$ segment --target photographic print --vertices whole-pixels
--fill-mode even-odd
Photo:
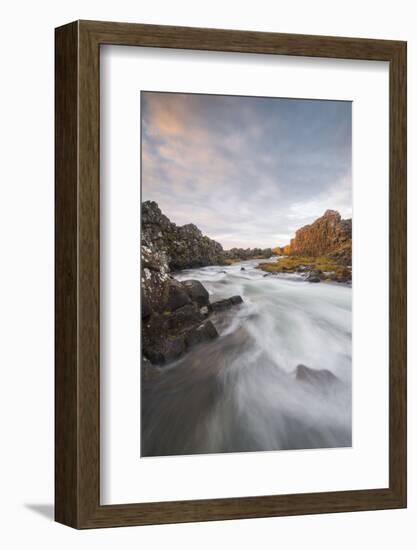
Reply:
[[[351,447],[352,438],[352,103],[346,101],[194,94],[142,91],[141,96],[141,348],[141,457]]]

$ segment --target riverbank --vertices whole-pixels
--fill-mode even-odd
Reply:
[[[218,338],[200,344],[181,357],[161,368],[151,367],[155,375],[142,381],[142,456],[334,447],[351,446],[351,288],[347,285],[330,284],[310,285],[299,273],[289,273],[268,277],[257,267],[259,260],[253,260],[226,266],[213,266],[172,273],[177,281],[198,280],[207,290],[211,303],[236,295],[242,296],[244,302],[236,308],[214,313],[210,319],[218,334]]]
[[[284,256],[276,258],[272,261],[259,263],[256,268],[268,273],[277,274],[295,273],[299,275],[309,282],[317,283],[323,281],[335,281],[341,283],[350,283],[352,279],[352,270],[351,266],[338,263],[333,258],[326,256],[313,257],[309,256]]]

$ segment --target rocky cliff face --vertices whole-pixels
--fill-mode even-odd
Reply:
[[[210,319],[221,311],[240,304],[243,300],[238,296],[210,304],[208,292],[199,281],[190,280],[178,283],[169,272],[176,270],[224,263],[223,250],[220,244],[203,235],[195,225],[190,224],[178,227],[163,214],[156,203],[148,201],[142,204],[142,232],[141,255],[142,260],[141,279],[142,325],[142,349],[144,357],[148,362],[161,365],[174,360],[196,345],[217,338],[218,332]]]
[[[189,224],[182,226],[178,226],[167,218],[161,211],[156,202],[151,201],[142,202],[142,244],[156,244],[159,250],[164,250],[170,270],[176,270],[220,264],[224,263],[222,246],[217,242],[204,235],[194,224]]]
[[[220,244],[204,235],[195,225],[191,224],[178,227],[162,213],[156,202],[148,201],[142,203],[142,241],[141,245],[142,265],[142,292],[146,301],[151,308],[159,310],[164,306],[166,289],[170,271],[212,265],[220,265],[224,264],[223,250]]]
[[[322,217],[319,218],[311,224],[303,227],[296,231],[295,236],[287,246],[281,248],[282,253],[288,255],[317,257],[322,256],[328,256],[339,263],[346,265],[351,265],[352,231],[352,219],[343,220],[338,212],[333,210],[327,210]]]

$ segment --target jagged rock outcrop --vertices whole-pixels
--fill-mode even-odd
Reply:
[[[194,346],[212,340],[218,336],[217,330],[209,317],[224,309],[237,305],[243,301],[240,297],[233,297],[220,303],[210,304],[208,292],[198,280],[177,281],[172,275],[170,271],[201,266],[224,264],[223,250],[220,244],[203,235],[199,229],[193,224],[178,227],[163,214],[156,203],[148,201],[142,204],[142,231],[141,254],[142,261],[141,278],[142,326],[142,351],[145,360],[153,364],[163,365],[178,358]]]
[[[282,255],[308,256],[312,257],[327,256],[339,264],[349,266],[352,262],[352,219],[341,219],[339,212],[332,210],[327,210],[324,215],[316,220],[311,224],[304,226],[296,231],[295,236],[290,242],[290,244],[283,247],[277,247],[272,250],[277,254]]]
[[[142,204],[142,246],[155,247],[166,255],[166,261],[170,269],[174,270],[224,264],[223,249],[219,243],[206,236],[193,224],[178,226],[167,218],[161,211],[157,203],[152,201],[147,201]]]
[[[323,280],[328,281],[335,281],[341,283],[350,283],[352,279],[352,219],[342,220],[338,211],[328,210],[323,215],[312,223],[297,230],[289,245],[273,248],[274,253],[279,256],[277,262],[261,263],[256,267],[273,274],[282,274],[295,273],[299,274],[307,281],[311,283],[317,283]]]
[[[141,252],[142,260],[142,271],[141,276],[143,301],[147,306],[160,311],[166,301],[167,285],[171,271],[210,265],[224,265],[224,261],[222,245],[204,235],[194,224],[178,226],[167,218],[161,211],[156,202],[147,201],[142,204],[142,218],[141,222],[142,232]]]
[[[236,296],[210,303],[208,292],[200,282],[195,280],[189,280],[181,282],[169,277],[163,297],[163,301],[159,310],[150,308],[142,309],[142,350],[144,358],[154,364],[163,365],[178,358],[194,346],[218,338],[218,333],[210,317],[211,317],[244,302],[240,296]]]
[[[216,338],[219,334],[211,321],[207,319],[208,313],[204,313],[198,304],[189,300],[186,304],[180,305],[173,310],[166,310],[163,314],[153,313],[142,325],[142,349],[144,357],[154,364],[162,365],[178,358],[195,345]]]
[[[311,224],[303,227],[296,231],[295,236],[290,243],[290,254],[302,256],[323,256],[344,249],[351,248],[352,230],[352,225],[351,220],[342,220],[340,215],[337,211],[331,210],[327,210],[322,217],[319,218]]]

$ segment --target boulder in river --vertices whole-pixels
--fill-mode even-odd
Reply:
[[[319,270],[310,270],[305,279],[307,281],[311,283],[317,283],[319,282],[325,278],[324,274]]]
[[[200,307],[207,306],[209,302],[209,293],[205,288],[200,281],[196,280],[188,280],[181,282],[186,292],[192,301],[196,302]]]
[[[314,369],[306,366],[302,364],[298,364],[296,368],[295,374],[298,381],[311,385],[315,385],[325,389],[338,383],[339,379],[330,371],[326,369]]]
[[[164,323],[164,328],[168,334],[174,331],[177,332],[188,328],[200,323],[204,320],[204,316],[196,305],[197,304],[189,303],[171,313],[167,313],[163,315]]]
[[[212,322],[209,320],[196,327],[187,332],[185,336],[185,342],[187,347],[189,348],[201,343],[206,342],[218,337],[218,333]]]
[[[191,300],[188,294],[186,289],[182,284],[178,282],[171,278],[169,285],[167,287],[167,296],[166,301],[164,306],[167,310],[174,311],[186,305],[191,304]]]
[[[320,283],[321,281],[320,277],[313,275],[309,275],[305,280],[310,283]]]
[[[204,320],[204,316],[190,305],[186,305],[171,314],[165,315],[154,315],[149,323],[144,326],[142,343],[144,355],[152,364],[163,365],[172,361],[184,354],[187,350],[200,343],[210,341],[218,336],[218,332],[210,320]]]
[[[222,311],[243,302],[241,296],[236,296],[210,304],[208,292],[198,280],[189,280],[181,283],[169,276],[164,288],[158,308],[151,308],[148,304],[146,297],[142,297],[142,344],[143,354],[152,364],[163,365],[177,359],[195,345],[212,340],[218,336],[215,326],[209,319],[210,313]]]
[[[215,312],[223,311],[235,305],[239,305],[239,304],[243,303],[243,298],[242,300],[241,296],[235,295],[237,296],[232,296],[231,298],[225,299],[220,300],[211,304],[211,310]]]
[[[152,364],[162,365],[178,358],[185,352],[185,343],[183,335],[180,335],[175,337],[171,337],[159,338],[158,340],[151,343],[144,341],[143,344],[143,354],[149,359]]]

